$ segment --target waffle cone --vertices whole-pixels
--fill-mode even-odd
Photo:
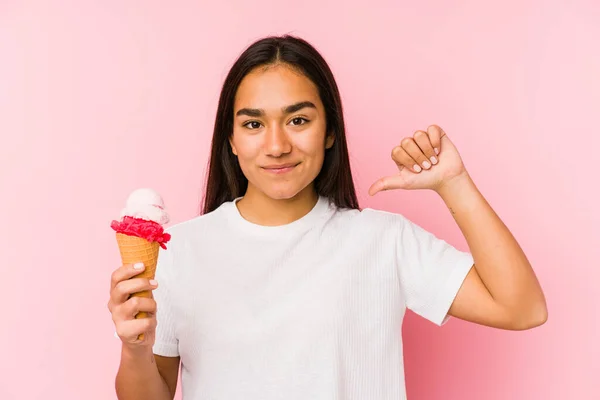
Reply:
[[[154,279],[158,257],[159,249],[159,242],[151,242],[145,239],[120,233],[116,233],[116,237],[123,265],[143,262],[145,267],[141,273],[135,276],[135,278],[141,278]],[[150,290],[139,292],[131,294],[132,297],[151,297],[151,291]],[[137,319],[147,317],[147,312],[140,312],[134,317]],[[143,340],[144,335],[142,334],[137,338]]]

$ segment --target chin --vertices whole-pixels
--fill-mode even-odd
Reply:
[[[288,200],[292,199],[297,196],[302,192],[303,188],[301,187],[268,187],[261,191],[268,197],[274,200]]]
[[[289,200],[295,197],[299,192],[285,191],[265,191],[264,193],[270,198],[276,200]]]

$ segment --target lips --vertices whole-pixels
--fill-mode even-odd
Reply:
[[[286,164],[280,164],[264,166],[262,168],[268,172],[278,174],[286,173],[292,170],[300,163],[288,163]]]
[[[297,165],[296,163],[290,163],[286,164],[276,165],[271,165],[265,166],[262,168],[267,169],[281,169],[293,167]]]

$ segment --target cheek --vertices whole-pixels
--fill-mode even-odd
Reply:
[[[325,133],[326,127],[324,121],[318,120],[315,125],[311,126],[308,130],[300,135],[297,139],[296,145],[303,153],[311,156],[312,157],[322,157],[325,152]]]
[[[316,134],[314,135],[308,135],[299,137],[295,142],[295,146],[303,153],[312,157],[321,156],[324,154],[325,147],[323,135]]]
[[[235,135],[232,141],[233,145],[236,149],[238,159],[242,162],[244,160],[254,159],[259,155],[261,146],[260,142],[257,140],[252,140],[252,138],[236,136]]]

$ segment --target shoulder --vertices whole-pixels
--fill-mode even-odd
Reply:
[[[230,206],[230,202],[223,203],[223,204],[215,210],[209,213],[197,216],[177,223],[166,228],[165,232],[171,234],[172,238],[171,240],[175,243],[203,236],[204,233],[208,231],[215,231],[215,228],[222,228],[226,221],[226,209]]]
[[[351,209],[337,209],[334,219],[340,221],[339,225],[347,229],[355,229],[364,232],[387,234],[401,231],[406,225],[411,223],[405,216],[399,213],[370,208],[359,209],[361,210]]]
[[[377,226],[383,228],[387,228],[392,227],[397,228],[398,226],[408,222],[408,219],[401,213],[382,210],[370,208],[365,208],[360,211],[360,219],[371,225]]]
[[[226,224],[226,213],[224,210],[228,203],[224,203],[223,205],[212,212],[194,217],[174,224],[166,228],[165,232],[170,234],[171,238],[166,245],[166,250],[159,251],[159,263],[161,266],[161,278],[164,279],[168,270],[175,274],[182,273],[188,265],[192,265],[205,248],[214,244],[214,239]]]

